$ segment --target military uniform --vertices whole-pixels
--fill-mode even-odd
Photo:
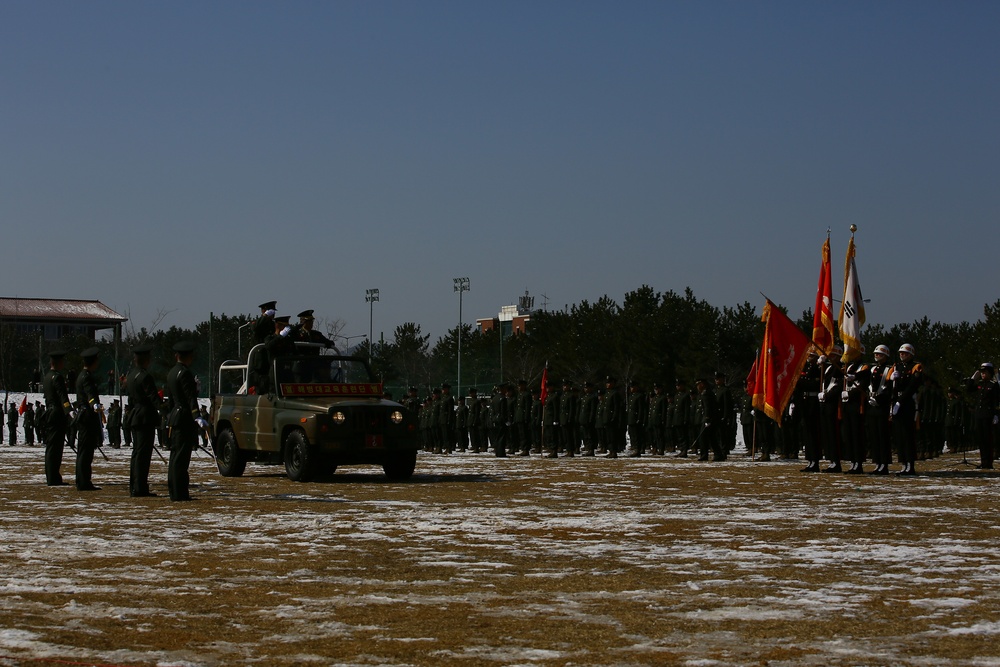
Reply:
[[[95,451],[100,446],[103,433],[100,414],[101,408],[98,381],[93,371],[96,369],[97,348],[90,348],[81,353],[85,365],[82,371],[78,374],[76,383],[77,415],[75,422],[77,430],[76,488],[81,491],[99,490],[92,482],[92,464]]]
[[[516,445],[520,455],[526,456],[530,455],[531,439],[531,430],[532,396],[524,379],[518,382],[518,389],[513,417],[513,421],[517,439]]]
[[[716,431],[716,437],[718,441],[718,448],[722,455],[722,460],[726,459],[729,451],[735,448],[736,434],[736,407],[731,393],[725,382],[725,375],[721,373],[716,373],[716,384],[714,392],[718,411],[718,427]]]
[[[823,472],[842,472],[841,461],[840,405],[842,393],[843,372],[840,366],[840,356],[843,352],[835,348],[824,365],[821,360],[822,370],[821,374],[822,384],[818,397],[820,404],[820,438],[825,455],[830,464]]]
[[[33,445],[35,441],[35,412],[32,404],[27,404],[25,412],[23,416],[23,423],[26,442],[27,445]]]
[[[674,441],[679,451],[677,457],[686,458],[693,440],[690,436],[692,411],[692,402],[690,394],[682,380],[678,380],[676,384],[676,392],[674,400],[674,411],[671,426]]]
[[[489,414],[492,441],[495,457],[506,457],[508,429],[510,417],[509,404],[505,386],[497,387],[491,399]]]
[[[132,497],[144,497],[154,495],[150,491],[148,479],[156,429],[160,424],[160,406],[162,402],[155,382],[148,370],[153,345],[142,345],[132,349],[136,364],[129,372],[126,381],[129,409],[127,413],[126,427],[132,434],[134,445],[131,454],[129,492]]]
[[[578,396],[574,393],[572,382],[564,381],[559,406],[559,420],[560,446],[566,457],[572,457],[577,453],[579,446],[576,431],[578,416]]]
[[[477,389],[471,388],[467,400],[469,411],[467,425],[469,433],[470,448],[473,453],[479,453],[485,450],[481,435],[481,429],[483,417],[483,406],[477,394]]]
[[[122,410],[119,402],[116,398],[108,409],[106,426],[108,435],[109,445],[113,448],[117,449],[121,448],[122,436],[121,437],[122,417]]]
[[[724,460],[717,431],[719,427],[719,415],[716,395],[709,387],[707,380],[701,379],[695,385],[699,386],[695,408],[695,423],[700,426],[700,432],[697,438],[699,446],[699,461],[709,461],[709,448],[713,449],[714,460]]]
[[[648,442],[652,453],[662,455],[665,450],[664,427],[666,416],[667,399],[658,382],[653,384],[653,395],[649,401],[649,408],[646,422]]]
[[[46,406],[44,422],[45,426],[45,469],[46,481],[49,486],[65,485],[60,472],[69,419],[73,408],[68,395],[66,382],[61,371],[64,352],[60,350],[53,350],[49,354],[51,360],[50,369],[45,375],[43,381],[43,390]]]
[[[892,366],[888,362],[888,349],[880,346],[884,351],[876,351],[875,362],[870,366],[867,378],[867,385],[864,420],[867,443],[875,468],[870,474],[883,475],[888,474],[888,467],[892,461],[892,448],[889,417],[890,416],[891,380]]]
[[[439,402],[439,412],[438,425],[440,432],[440,437],[441,449],[443,453],[450,453],[454,451],[455,443],[455,401],[450,392],[450,385],[446,383],[442,385],[441,398]]]
[[[190,363],[196,346],[190,342],[182,342],[175,345],[173,349],[178,361],[168,373],[166,381],[169,411],[167,422],[170,444],[170,456],[168,466],[168,486],[171,501],[191,501],[189,490],[189,468],[192,452],[198,441],[200,427],[205,427],[198,422],[203,422],[199,409],[196,382],[185,361]]]
[[[630,386],[626,410],[626,426],[631,448],[630,457],[639,457],[645,452],[645,439],[646,423],[648,407],[645,394],[636,382],[631,382]]]
[[[549,382],[546,396],[542,408],[542,434],[545,441],[543,445],[548,452],[547,456],[551,458],[557,458],[560,440],[559,428],[560,406],[560,393],[554,390],[554,384]]]
[[[599,402],[592,383],[588,381],[584,385],[584,393],[581,399],[578,422],[581,430],[583,445],[583,455],[588,456],[594,456],[598,440],[597,431],[597,415]]]
[[[975,441],[979,448],[981,461],[978,469],[993,469],[995,433],[1000,412],[1000,387],[995,380],[992,364],[983,364],[979,373],[971,379],[966,381],[966,386],[971,395],[974,413],[974,433]]]
[[[7,423],[9,435],[9,446],[15,446],[17,442],[17,430],[19,419],[19,415],[17,406],[13,401],[8,408],[7,417]]]
[[[867,457],[867,451],[864,427],[864,410],[866,395],[865,386],[870,383],[871,368],[865,363],[859,360],[849,364],[845,369],[841,399],[841,439],[847,459],[851,461],[851,467],[845,472],[849,474],[863,474],[863,464]]]
[[[625,447],[627,410],[624,397],[617,388],[615,379],[609,376],[606,380],[605,411],[605,426],[607,434],[608,458],[617,458],[619,452],[623,452]]]
[[[898,458],[903,467],[898,473],[902,475],[915,475],[917,406],[916,401],[916,393],[922,383],[922,366],[913,360],[913,347],[905,343],[900,349],[899,362],[894,365],[890,378],[892,385],[891,407],[892,439],[898,453]]]
[[[462,452],[469,448],[469,437],[468,426],[470,410],[466,402],[465,397],[459,397],[455,413],[455,425],[456,451]]]

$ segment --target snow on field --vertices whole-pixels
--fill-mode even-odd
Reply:
[[[926,474],[913,479],[801,474],[796,463],[758,464],[739,457],[721,464],[669,459],[497,459],[488,455],[421,456],[412,483],[387,483],[374,467],[344,468],[329,482],[296,485],[275,468],[251,465],[245,478],[221,479],[208,456],[197,454],[192,464],[195,503],[181,506],[162,498],[135,500],[127,498],[128,450],[106,450],[112,461],[95,460],[95,480],[104,490],[93,494],[43,487],[40,447],[0,448],[0,666],[32,658],[134,665],[413,665],[660,665],[1000,665],[1000,532],[996,512],[998,477],[966,471],[952,459],[925,464]],[[164,494],[165,467],[154,459],[153,490]],[[72,477],[72,455],[68,452],[63,474]]]

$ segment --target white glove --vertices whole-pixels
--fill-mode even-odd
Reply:
[[[195,419],[196,424],[201,428],[203,429],[207,429],[208,427],[208,421],[201,417]]]
[[[894,417],[899,412],[900,408],[900,403],[896,402],[892,408],[891,413]]]
[[[755,415],[755,410],[751,410],[750,413],[751,417],[754,417]]]
[[[869,396],[868,401],[869,405],[876,407],[878,406],[878,402],[876,398],[873,396]]]
[[[820,391],[822,392],[819,392],[817,397],[818,397],[819,402],[825,402],[826,396],[825,392]]]
[[[100,403],[96,402],[91,406],[94,411],[99,413],[103,411],[103,407]]]
[[[286,337],[291,333],[292,329],[290,326],[286,326],[280,333],[281,337]]]
[[[853,383],[856,379],[856,375],[852,374],[848,374],[846,377],[847,381]]]
[[[995,415],[992,422],[994,426],[1000,424],[1000,416],[997,416]]]
[[[789,416],[792,416],[794,412],[795,407],[795,403],[790,403],[788,408],[788,412]]]
[[[895,371],[891,374],[890,379],[894,381],[898,380],[902,378],[902,374],[897,371]]]
[[[841,398],[842,402],[848,402],[849,400],[850,395],[848,391],[842,391]]]
[[[710,422],[705,422],[704,427],[705,428],[707,429],[708,428],[712,425],[711,424]]]
[[[269,309],[265,311],[265,315],[272,317],[276,314],[276,310],[273,309]]]
[[[77,414],[76,410],[72,410],[69,412],[69,416],[71,420],[75,419],[77,415]]]
[[[560,424],[557,422],[553,422],[553,426],[557,426]]]
[[[817,362],[820,366],[821,365],[825,364],[827,360],[827,356],[826,355],[822,355],[818,358]]]

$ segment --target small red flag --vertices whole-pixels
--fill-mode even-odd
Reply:
[[[832,283],[830,257],[830,243],[829,235],[822,248],[822,262],[815,304],[812,339],[816,346],[825,354],[829,354],[834,344],[834,323],[832,315]]]
[[[548,368],[547,363],[543,370],[543,374],[541,379],[540,400],[541,404],[544,405],[546,401],[547,395],[547,376]]]
[[[25,395],[18,409],[19,415],[23,415],[26,411],[27,407],[27,399],[26,395]]]

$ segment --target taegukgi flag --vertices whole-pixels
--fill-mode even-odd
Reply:
[[[865,315],[864,304],[858,279],[855,258],[856,252],[853,233],[848,246],[845,264],[845,283],[843,300],[838,320],[841,340],[844,346],[843,363],[850,363],[862,356],[862,346],[860,338],[860,331],[865,321]]]

